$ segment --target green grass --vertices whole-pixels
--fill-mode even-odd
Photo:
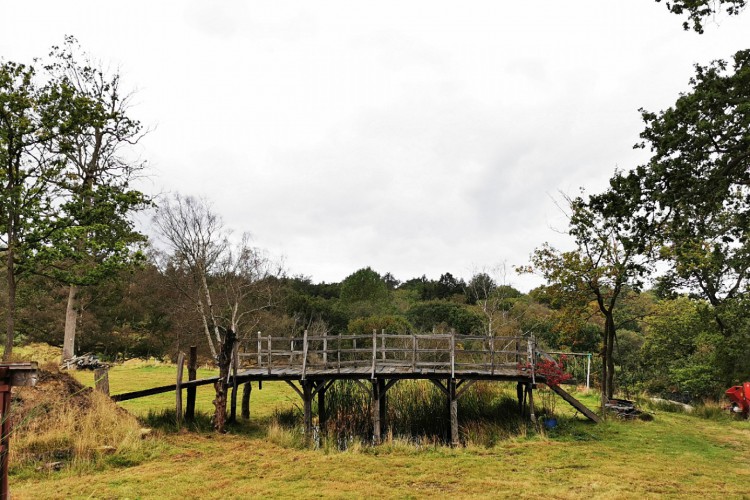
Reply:
[[[586,422],[561,400],[557,401],[558,427],[548,431],[532,428],[515,436],[499,439],[491,446],[475,445],[454,449],[430,443],[394,439],[378,447],[358,445],[341,452],[328,446],[316,451],[300,447],[294,431],[281,429],[271,423],[273,413],[299,404],[299,398],[285,383],[266,384],[252,393],[251,420],[232,427],[226,436],[207,432],[164,432],[157,437],[164,443],[158,456],[134,465],[123,464],[84,471],[65,471],[10,478],[14,498],[244,498],[248,497],[281,498],[382,498],[476,497],[481,498],[640,498],[669,497],[745,498],[750,477],[750,423],[726,418],[711,418],[653,409],[653,422],[611,420],[597,426]],[[113,367],[109,378],[113,393],[171,383],[175,373],[172,365]],[[174,407],[174,393],[122,403],[124,407],[145,418],[149,410],[164,411]],[[198,387],[198,410],[211,413],[212,388]],[[595,392],[575,395],[591,407],[599,405]],[[77,374],[85,382],[93,384],[93,374],[86,372]]]

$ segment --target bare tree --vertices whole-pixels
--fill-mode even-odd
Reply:
[[[188,288],[175,280],[173,283],[181,293],[193,302],[201,318],[208,346],[215,360],[218,356],[216,344],[222,341],[214,308],[214,304],[208,282],[210,273],[215,271],[225,251],[229,245],[228,234],[219,215],[214,212],[207,201],[190,196],[186,197],[176,194],[170,199],[164,200],[157,209],[154,221],[161,235],[171,250],[167,262],[188,276],[190,285]]]
[[[517,328],[517,321],[511,317],[510,310],[511,300],[519,296],[519,292],[510,286],[507,279],[507,264],[503,262],[490,268],[482,268],[475,271],[473,276],[467,285],[466,294],[470,302],[478,306],[485,318],[486,334],[491,337],[510,328]]]
[[[216,286],[225,303],[225,308],[221,315],[222,322],[229,325],[229,328],[240,336],[253,331],[258,322],[258,312],[270,308],[273,304],[277,288],[275,278],[281,275],[283,271],[281,264],[273,262],[263,250],[252,246],[249,233],[243,233],[240,242],[227,245],[219,261]]]
[[[259,313],[273,305],[279,276],[282,272],[281,265],[277,265],[261,250],[251,246],[250,236],[245,232],[238,243],[232,244],[230,231],[224,227],[220,216],[214,212],[207,201],[178,195],[160,205],[154,220],[171,251],[165,263],[182,271],[178,276],[187,276],[187,285],[179,279],[174,280],[175,286],[194,303],[201,318],[208,345],[219,366],[220,377],[216,385],[214,425],[218,431],[223,431],[226,418],[227,389],[234,345],[237,338],[247,335],[259,322]]]

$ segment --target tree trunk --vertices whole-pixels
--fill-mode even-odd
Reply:
[[[226,412],[227,400],[228,379],[233,349],[236,338],[235,334],[232,330],[228,330],[223,341],[220,345],[220,350],[218,358],[219,372],[219,380],[214,384],[216,396],[213,402],[215,407],[213,422],[215,430],[221,433],[225,432],[225,427],[227,416]]]
[[[610,399],[614,396],[614,379],[615,373],[613,352],[615,340],[615,329],[616,329],[613,316],[611,314],[606,317],[607,327],[607,350],[606,354],[607,374],[607,382],[606,386],[607,390],[607,398]]]
[[[607,392],[607,385],[608,379],[607,372],[608,362],[607,364],[608,341],[608,337],[607,332],[605,326],[605,331],[603,335],[603,344],[601,353],[602,363],[600,384],[601,404],[601,408],[604,413],[604,406],[608,399]]]
[[[14,271],[14,257],[13,246],[11,242],[11,235],[8,234],[9,247],[6,253],[7,261],[7,282],[8,308],[6,320],[6,335],[5,348],[3,357],[3,361],[9,361],[12,352],[15,326],[16,304],[16,281]]]
[[[198,303],[198,309],[203,323],[204,329],[206,336],[208,345],[210,349],[213,359],[216,360],[217,358],[217,354],[216,350],[211,333],[210,328],[203,304],[203,303],[199,298]]]
[[[62,362],[75,356],[74,351],[75,340],[78,312],[76,307],[78,292],[78,286],[70,284],[66,310],[66,316],[64,332],[64,342],[62,354]]]

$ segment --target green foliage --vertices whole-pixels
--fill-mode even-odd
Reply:
[[[440,327],[442,324],[448,328],[453,328],[459,333],[463,334],[480,333],[483,331],[483,321],[482,317],[472,312],[464,306],[452,302],[440,301],[430,301],[421,303],[411,308],[407,313],[407,319],[416,329],[424,331]]]
[[[369,267],[359,270],[345,278],[341,283],[340,300],[342,307],[348,314],[350,318],[364,317],[387,312],[390,305],[390,296],[388,287],[380,275]]]
[[[746,0],[671,0],[666,3],[667,7],[671,13],[679,15],[687,14],[689,20],[683,21],[683,28],[686,30],[692,29],[698,33],[704,33],[704,21],[720,12],[722,7],[726,6],[725,10],[728,15],[738,15],[745,7],[747,3]],[[663,0],[656,0],[657,3]]]
[[[384,330],[388,333],[394,333],[405,334],[411,331],[413,327],[404,317],[388,315],[389,316],[372,316],[364,318],[357,318],[350,321],[348,325],[348,332],[354,334],[361,334],[359,335],[371,334],[375,329],[378,333]]]

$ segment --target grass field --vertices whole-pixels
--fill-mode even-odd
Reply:
[[[489,447],[470,446],[454,449],[433,444],[416,444],[395,440],[378,447],[356,446],[346,451],[302,449],[289,439],[290,431],[280,431],[269,424],[273,412],[299,403],[297,395],[284,384],[267,384],[252,393],[251,422],[238,425],[225,435],[202,432],[157,433],[157,451],[138,463],[10,476],[13,498],[233,498],[254,497],[277,498],[357,498],[370,497],[425,498],[431,497],[598,498],[676,497],[741,498],[749,495],[750,467],[750,423],[723,417],[708,419],[680,413],[654,411],[654,421],[608,422],[597,426],[573,417],[563,401],[558,401],[558,413],[563,414],[560,427],[547,432],[532,430]],[[111,369],[110,382],[112,394],[174,382],[174,366],[133,363]],[[142,417],[152,410],[174,408],[173,392],[122,403],[123,407]],[[211,411],[212,389],[208,386],[198,388],[198,410]],[[80,372],[76,375],[85,383],[93,385],[92,372]],[[596,406],[595,396],[578,394],[589,406]],[[211,371],[202,371],[199,376],[208,376]]]

